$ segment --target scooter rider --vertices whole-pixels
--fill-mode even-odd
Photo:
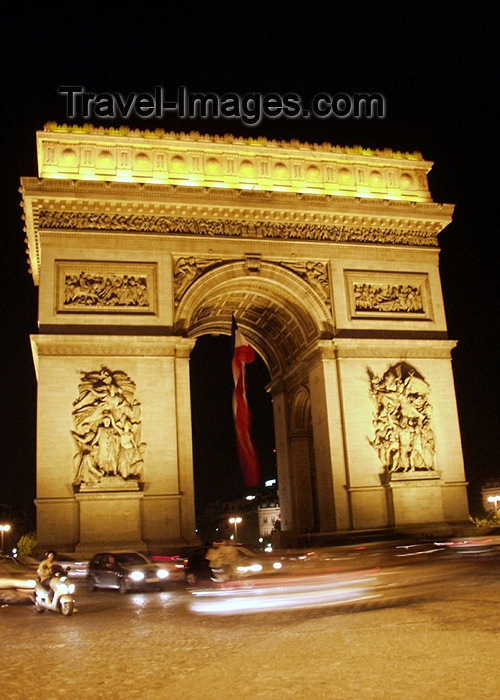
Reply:
[[[67,581],[67,576],[68,570],[55,561],[57,555],[54,550],[50,550],[45,553],[45,558],[39,565],[37,570],[38,578],[32,598],[37,612],[42,612],[46,610],[61,612],[63,616],[70,616],[76,611],[74,597],[75,585]]]
[[[48,550],[45,555],[45,559],[39,564],[37,571],[41,583],[51,594],[50,582],[55,573],[61,570],[60,565],[55,562],[57,554],[54,550]]]

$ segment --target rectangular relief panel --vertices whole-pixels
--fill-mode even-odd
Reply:
[[[423,273],[388,272],[344,270],[349,313],[351,319],[423,320],[428,321],[432,320],[432,313],[428,275]]]
[[[157,303],[158,289],[156,264],[146,263],[77,261],[56,261],[56,313],[93,313],[106,314],[110,313],[150,315],[157,315]]]

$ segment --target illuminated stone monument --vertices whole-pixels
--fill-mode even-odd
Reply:
[[[387,528],[431,527],[468,520],[468,505],[451,363],[454,341],[448,340],[439,273],[438,233],[451,221],[453,207],[432,202],[426,176],[432,164],[413,154],[237,138],[49,125],[37,135],[39,178],[21,178],[30,270],[39,291],[39,333],[31,338],[38,382],[37,451],[37,529],[39,542],[88,552],[108,543],[154,549],[196,541],[192,451],[189,356],[199,335],[231,333],[231,315],[268,366],[274,415],[283,542],[298,542],[304,534]]]

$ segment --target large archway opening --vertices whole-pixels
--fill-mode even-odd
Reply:
[[[177,307],[175,332],[196,340],[190,358],[194,498],[197,524],[205,507],[215,501],[227,502],[245,495],[237,456],[232,409],[233,381],[231,367],[231,319],[235,318],[242,333],[259,356],[256,362],[247,365],[248,402],[253,417],[252,436],[261,464],[261,485],[268,475],[278,481],[282,528],[286,532],[315,529],[315,485],[308,476],[308,516],[301,515],[305,508],[301,474],[314,469],[313,436],[310,421],[307,434],[301,433],[302,442],[309,448],[306,463],[290,431],[290,401],[298,386],[308,386],[311,369],[316,365],[322,387],[319,342],[333,338],[323,299],[292,270],[282,264],[262,262],[254,272],[254,259],[226,264],[203,274],[186,291]],[[331,490],[331,476],[326,465],[323,470],[326,484],[325,491]],[[214,400],[219,412],[219,422],[211,426],[207,419],[214,420]],[[323,519],[331,527],[331,508]],[[213,362],[220,363],[220,371],[212,368]],[[324,399],[320,391],[319,402],[323,407]],[[323,461],[328,464],[328,452]]]
[[[232,408],[233,379],[231,369],[231,336],[222,335],[203,335],[198,337],[190,358],[190,377],[195,503],[197,520],[213,504],[219,502],[230,502],[244,497],[248,492],[245,488],[238,460]],[[252,439],[258,456],[260,468],[260,486],[277,477],[272,403],[270,395],[266,388],[270,380],[269,372],[262,358],[257,353],[255,361],[247,366],[247,397],[252,417]]]

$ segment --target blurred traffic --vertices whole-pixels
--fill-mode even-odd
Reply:
[[[29,601],[34,592],[36,584],[36,570],[29,566],[25,565],[18,561],[14,557],[7,555],[0,556],[0,603],[5,604],[10,603],[25,602]]]
[[[472,535],[464,537],[457,537],[443,540],[435,543],[438,546],[444,548],[450,552],[460,555],[488,555],[500,553],[500,527],[494,527],[484,534],[476,536]]]
[[[434,596],[453,584],[468,567],[484,563],[490,572],[500,567],[500,528],[491,528],[487,533],[463,537],[422,540],[402,537],[393,540],[358,542],[334,546],[298,549],[272,549],[269,545],[260,547],[247,546],[227,540],[150,556],[141,552],[113,550],[99,552],[87,559],[64,553],[57,554],[56,561],[75,582],[90,591],[110,589],[123,593],[133,592],[180,591],[187,610],[197,615],[237,615],[270,611],[327,608],[399,605]],[[0,601],[7,604],[32,600],[37,581],[38,560],[32,557],[3,555],[0,560]]]
[[[188,606],[191,612],[199,614],[229,615],[288,609],[290,610],[339,606],[374,606],[400,604],[431,596],[456,579],[460,573],[461,563],[456,557],[450,556],[450,549],[432,541],[395,541],[292,551],[257,554],[240,547],[233,547],[233,553],[227,552],[227,560],[215,559],[215,564],[211,569],[211,577],[190,590]],[[491,558],[499,556],[492,546],[488,551]],[[207,550],[208,561],[214,556]]]

